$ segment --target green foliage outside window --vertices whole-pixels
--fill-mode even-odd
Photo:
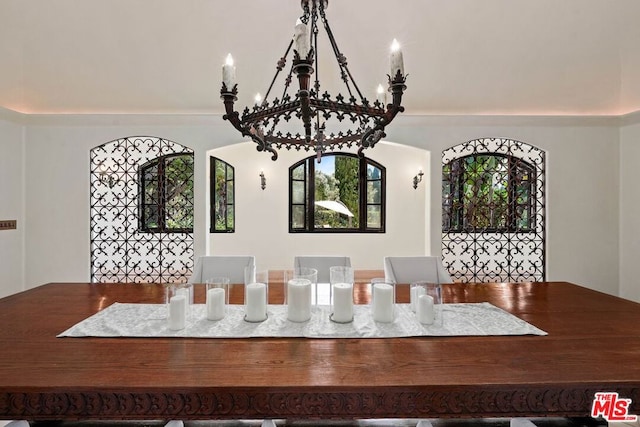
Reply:
[[[211,157],[210,169],[211,177],[210,185],[211,189],[211,232],[234,232],[235,228],[234,189],[234,168],[229,164],[215,157]]]
[[[443,166],[443,231],[484,231],[507,232],[524,232],[533,230],[534,191],[533,166],[517,158],[499,154],[482,154],[468,156],[456,159]]]
[[[193,175],[193,154],[181,154],[160,157],[140,167],[141,204],[140,229],[147,232],[193,232],[193,202],[194,198]]]

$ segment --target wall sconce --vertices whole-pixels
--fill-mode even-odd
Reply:
[[[266,186],[266,178],[263,171],[260,172],[260,177],[261,189],[264,190],[265,190]]]
[[[413,177],[413,188],[416,189],[417,189],[418,185],[422,180],[424,173],[420,169],[418,173],[417,175]]]
[[[111,189],[115,186],[118,180],[114,175],[108,172],[108,167],[103,163],[98,164],[98,176],[100,181],[106,185]]]

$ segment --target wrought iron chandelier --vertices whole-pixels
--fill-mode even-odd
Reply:
[[[385,136],[385,127],[405,108],[401,106],[402,95],[406,87],[402,53],[395,39],[390,56],[390,73],[388,77],[388,89],[393,99],[387,104],[384,89],[379,85],[376,100],[371,102],[363,96],[347,66],[347,60],[338,47],[325,14],[329,0],[301,0],[303,14],[296,24],[294,35],[283,56],[277,63],[276,72],[263,100],[256,96],[256,103],[252,108],[246,107],[241,115],[233,109],[238,92],[235,80],[235,67],[230,54],[223,66],[223,80],[221,92],[226,114],[222,117],[231,123],[244,136],[250,137],[257,145],[257,150],[270,152],[274,161],[278,156],[276,149],[284,148],[317,152],[318,162],[325,151],[357,146],[359,156],[364,149],[372,147]],[[320,24],[324,27],[339,69],[340,77],[346,89],[345,96],[341,92],[334,98],[326,91],[322,92],[318,69],[313,66],[318,63],[318,36]],[[285,68],[287,57],[292,53],[291,67],[284,79],[284,89],[281,97],[268,101],[274,85]],[[295,77],[298,82],[297,92],[290,94],[290,86]],[[300,121],[302,126],[292,127],[289,122],[294,117]],[[311,77],[315,70],[315,80],[311,87]]]

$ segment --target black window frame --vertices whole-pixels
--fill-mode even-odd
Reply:
[[[194,155],[189,153],[174,153],[158,157],[140,166],[138,171],[139,185],[139,226],[138,224],[139,231],[147,233],[193,233],[193,227],[178,227],[172,228],[167,226],[166,221],[167,200],[166,187],[166,169],[169,162],[179,157],[190,157],[192,168],[191,172],[192,190],[193,192],[194,166]],[[145,197],[148,180],[146,180],[146,171],[157,166],[156,181],[158,192],[157,203],[146,203]],[[148,226],[147,207],[154,207],[157,213],[158,223],[158,227],[152,227]],[[191,209],[191,222],[193,225],[194,217],[194,204],[192,199],[190,207]]]
[[[442,231],[446,233],[464,232],[469,233],[483,232],[492,233],[536,233],[536,185],[537,179],[535,166],[517,157],[501,153],[490,153],[477,153],[456,158],[443,165],[442,188]],[[473,223],[465,223],[465,216],[468,212],[468,206],[465,202],[464,191],[464,186],[467,179],[465,166],[470,158],[487,157],[491,156],[507,159],[507,193],[508,197],[505,208],[507,217],[506,225],[502,227],[490,226],[479,227]],[[527,215],[526,225],[518,224],[518,218],[517,211],[524,212],[526,209]],[[518,189],[525,188],[528,195],[524,203],[518,201]]]
[[[235,168],[229,163],[217,157],[210,156],[210,233],[235,233],[235,223],[236,219],[235,212]],[[225,203],[226,208],[225,213],[225,229],[216,229],[216,210],[215,208],[217,199],[216,186],[216,174],[217,168],[215,163],[219,162],[225,167],[225,185],[227,188],[227,195],[229,182],[231,182],[231,203]],[[229,207],[231,207],[231,216],[233,219],[233,225],[229,227]],[[229,177],[229,171],[231,171],[231,177]]]
[[[357,233],[386,233],[386,169],[382,164],[364,156],[358,156],[357,154],[340,152],[323,153],[322,158],[333,156],[345,156],[359,159],[358,172],[359,198],[359,226],[355,228],[324,228],[315,226],[315,173],[317,162],[317,154],[303,159],[289,167],[289,216],[288,221],[289,233],[316,233],[320,234],[331,233]],[[367,219],[368,210],[369,206],[380,206],[380,227],[369,227]],[[380,203],[369,202],[368,193],[369,182],[380,182]],[[293,203],[293,182],[302,182],[304,189],[304,203]],[[294,206],[304,206],[304,226],[300,228],[294,228]],[[380,177],[373,179],[367,178],[368,166],[372,166],[380,170]],[[304,165],[303,179],[294,179],[294,170]]]

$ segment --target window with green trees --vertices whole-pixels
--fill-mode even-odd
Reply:
[[[515,157],[501,154],[475,154],[455,159],[443,166],[443,232],[471,232],[486,231],[493,232],[529,232],[535,229],[535,166]]]
[[[316,156],[309,157],[291,166],[289,170],[290,190],[289,228],[291,232],[385,232],[385,168],[373,160],[353,154],[340,154],[330,153],[322,156],[319,163]]]
[[[155,233],[193,233],[194,194],[193,189],[193,154],[173,154],[159,157],[141,166],[139,170],[140,196],[140,231]]]
[[[210,157],[210,197],[211,205],[210,209],[211,233],[226,233],[235,231],[234,187],[234,167],[222,160],[215,157]]]

